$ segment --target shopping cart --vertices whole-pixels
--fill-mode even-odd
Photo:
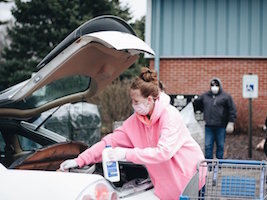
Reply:
[[[197,168],[197,172],[187,185],[183,193],[180,197],[180,200],[207,199],[211,199],[215,200],[220,199],[234,200],[235,199],[255,199],[260,200],[267,199],[265,195],[266,193],[265,183],[266,181],[265,175],[266,167],[266,161],[239,160],[218,159],[212,160],[207,159],[200,162]],[[199,192],[199,181],[204,182],[205,180],[205,185]]]

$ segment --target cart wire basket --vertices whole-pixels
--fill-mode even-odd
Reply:
[[[196,199],[199,200],[204,199],[221,200],[228,199],[226,200],[245,199],[254,199],[260,200],[267,199],[266,194],[266,190],[265,186],[266,180],[265,174],[266,170],[266,161],[240,160],[216,159],[205,159],[198,164],[197,171],[194,177],[190,181],[187,185],[179,199],[182,200],[192,200]],[[204,187],[199,191],[199,181],[205,183]]]

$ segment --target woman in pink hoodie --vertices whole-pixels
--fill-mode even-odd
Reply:
[[[130,94],[132,101],[132,105],[135,111],[123,124],[122,126],[116,129],[113,133],[106,136],[99,142],[79,155],[78,158],[64,161],[60,166],[61,170],[66,170],[77,166],[81,167],[88,164],[100,162],[102,158],[102,152],[106,145],[110,145],[114,148],[110,149],[109,156],[114,160],[126,160],[137,164],[141,164],[145,165],[147,169],[155,189],[155,193],[160,199],[165,200],[178,199],[187,184],[196,172],[197,165],[199,161],[204,160],[204,156],[199,145],[191,136],[188,130],[183,122],[177,109],[171,105],[169,96],[159,90],[157,75],[155,71],[148,68],[143,68],[140,76],[135,79],[130,88]],[[200,182],[199,189],[204,185]]]

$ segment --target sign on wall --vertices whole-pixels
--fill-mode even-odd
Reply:
[[[243,98],[258,98],[258,76],[256,75],[243,75]]]

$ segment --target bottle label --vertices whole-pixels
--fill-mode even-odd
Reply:
[[[117,168],[116,163],[117,162],[106,162],[107,167],[108,177],[111,177],[118,176]]]

